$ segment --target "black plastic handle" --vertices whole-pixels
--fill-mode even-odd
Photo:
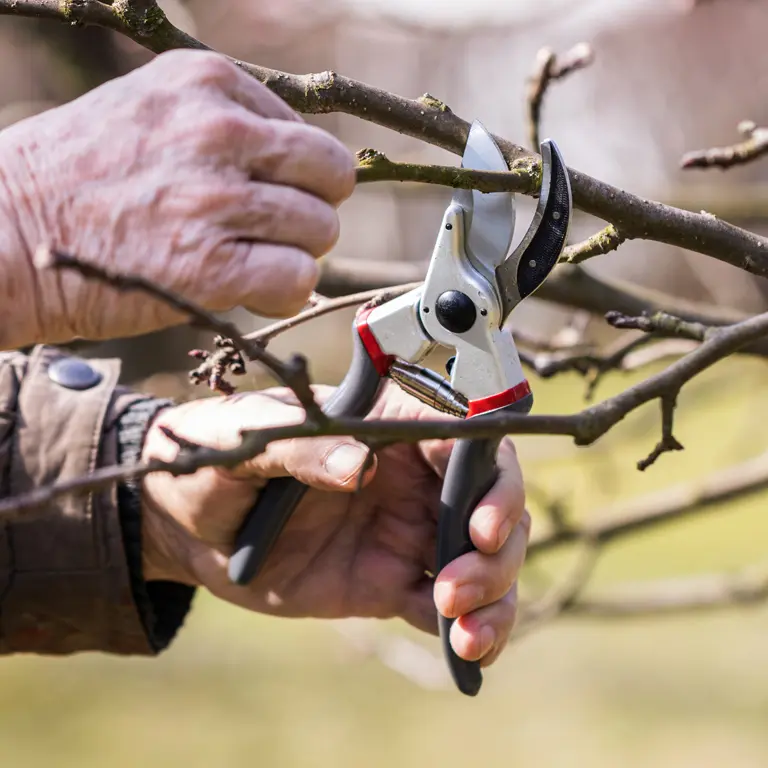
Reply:
[[[437,539],[437,563],[438,573],[449,563],[460,556],[476,549],[469,535],[469,520],[476,507],[495,482],[498,474],[496,455],[501,438],[475,440],[462,438],[456,441],[449,460],[441,497]],[[469,696],[476,696],[482,685],[483,678],[479,663],[464,660],[457,655],[450,644],[450,631],[454,621],[439,614],[438,621],[444,656],[459,692]],[[532,406],[534,396],[529,395],[502,410],[528,413]],[[472,418],[484,418],[480,415]]]
[[[247,584],[257,576],[285,526],[307,490],[307,486],[291,477],[270,480],[260,494],[258,499],[247,515],[236,538],[234,552],[230,558],[228,571],[230,580],[241,585]],[[377,399],[382,382],[357,332],[353,328],[353,356],[351,365],[344,379],[324,408],[324,412],[333,417],[361,417],[367,414]]]

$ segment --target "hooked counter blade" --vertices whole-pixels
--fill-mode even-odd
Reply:
[[[469,259],[473,266],[491,282],[495,281],[495,270],[502,263],[510,248],[515,224],[514,194],[510,192],[483,193],[476,190],[457,190],[453,200],[465,209],[465,225],[466,229],[465,248]],[[495,171],[507,171],[508,167],[500,150],[492,137],[478,120],[471,125],[461,167],[469,169]]]
[[[572,211],[572,198],[568,171],[557,145],[550,139],[541,144],[542,166],[542,183],[537,209],[526,235],[512,254],[495,270],[502,300],[502,315],[505,320],[515,305],[531,294],[542,284],[557,263],[566,241]]]

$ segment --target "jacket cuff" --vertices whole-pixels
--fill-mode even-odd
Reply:
[[[118,484],[117,493],[119,515],[129,572],[132,594],[153,651],[160,652],[169,645],[181,627],[190,609],[196,589],[188,585],[167,581],[145,581],[142,570],[141,482],[130,480]],[[118,464],[131,463],[139,459],[147,432],[155,416],[163,410],[174,405],[171,401],[148,397],[133,402],[123,412],[117,422]]]
[[[0,653],[24,652],[59,655],[83,651],[97,651],[125,655],[154,655],[163,644],[164,618],[159,614],[148,622],[136,601],[117,501],[117,489],[114,485],[98,491],[57,497],[45,506],[22,513],[21,517],[0,522]],[[121,415],[134,403],[147,397],[117,387],[121,361],[114,359],[77,360],[51,347],[39,346],[28,356],[17,353],[0,354],[0,495],[8,497],[87,475],[97,467],[117,464],[117,426]]]

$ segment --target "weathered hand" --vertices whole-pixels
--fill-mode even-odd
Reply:
[[[499,452],[500,478],[471,516],[470,532],[477,549],[446,565],[435,581],[424,572],[435,568],[435,535],[442,474],[450,454],[451,442],[436,441],[390,446],[378,452],[376,463],[366,474],[362,491],[353,494],[366,449],[349,438],[327,438],[274,442],[263,455],[232,472],[208,467],[191,476],[150,475],[145,482],[144,502],[145,578],[168,579],[206,587],[218,597],[253,610],[284,616],[321,617],[401,617],[418,628],[437,633],[435,602],[444,615],[461,618],[452,626],[451,643],[461,657],[490,665],[504,648],[515,619],[517,577],[525,556],[531,520],[524,508],[523,483],[512,442],[504,440]],[[145,443],[144,457],[174,458],[177,448],[157,427],[167,425],[179,436],[219,448],[237,445],[239,429],[300,422],[303,413],[286,390],[269,390],[230,398],[199,400],[164,411],[152,426]],[[247,588],[230,584],[226,565],[236,531],[267,478],[291,475],[312,486],[285,529],[259,577]],[[388,388],[370,417],[398,419],[446,418],[393,388]],[[324,401],[329,388],[318,388]]]
[[[353,192],[354,156],[329,133],[307,124],[273,93],[219,54],[197,51],[173,51],[60,107],[15,124],[0,135],[0,206],[18,231],[22,247],[2,256],[13,263],[0,264],[1,300],[25,301],[25,316],[13,315],[18,338],[5,339],[14,343],[59,342],[79,336],[94,339],[132,335],[183,322],[184,316],[137,292],[123,294],[72,273],[37,272],[28,262],[40,244],[52,246],[101,266],[145,276],[216,312],[240,306],[266,316],[287,316],[301,309],[317,281],[316,259],[331,249],[338,236],[337,206]]]

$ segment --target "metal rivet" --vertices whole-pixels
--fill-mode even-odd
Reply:
[[[487,309],[481,309],[480,312],[481,316],[487,316]]]
[[[532,259],[532,260],[529,261],[529,265],[531,268],[535,268],[536,266],[536,261]]]
[[[558,220],[562,217],[561,216],[560,212],[556,211],[554,211],[552,215],[553,217],[553,219]]]
[[[97,385],[102,379],[102,375],[84,360],[73,358],[62,358],[52,363],[48,369],[48,376],[54,382],[67,389],[80,390],[87,390]]]

